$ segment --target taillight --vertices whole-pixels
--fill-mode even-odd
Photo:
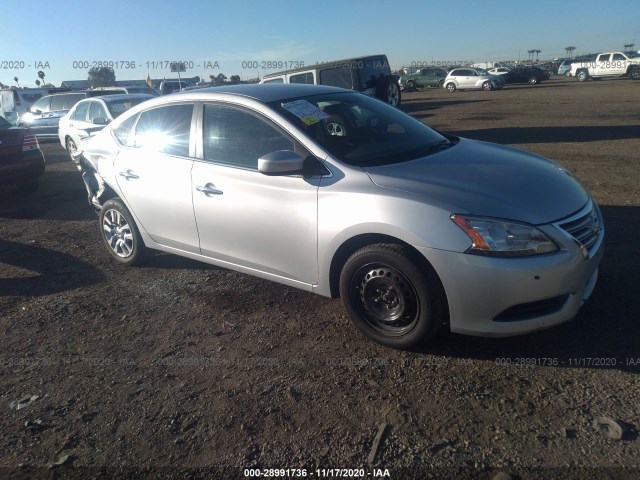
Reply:
[[[23,152],[28,151],[35,150],[39,148],[39,145],[36,136],[31,132],[27,131],[24,136],[23,141],[23,145],[22,150]]]

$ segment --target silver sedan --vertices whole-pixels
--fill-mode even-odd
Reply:
[[[77,158],[88,188],[90,201],[99,211],[102,239],[112,258],[124,264],[136,264],[149,249],[164,251],[261,277],[329,297],[341,297],[354,324],[370,339],[394,348],[409,348],[429,338],[443,324],[453,332],[487,336],[505,336],[534,331],[570,320],[593,291],[603,253],[604,228],[600,211],[590,195],[568,171],[553,161],[521,150],[442,134],[381,101],[351,91],[325,86],[265,84],[217,87],[152,99],[129,110],[84,144]]]

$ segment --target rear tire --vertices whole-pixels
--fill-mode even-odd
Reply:
[[[450,82],[446,86],[447,91],[451,93],[455,92],[456,88],[455,84]]]
[[[491,91],[493,88],[493,86],[490,81],[485,81],[482,85],[482,89],[486,91]]]
[[[146,253],[146,248],[142,239],[139,231],[131,214],[119,198],[114,198],[104,203],[99,216],[99,227],[101,236],[108,250],[112,257],[122,264],[129,265],[134,265],[140,262]]]
[[[587,72],[583,70],[580,71],[576,73],[576,79],[580,82],[584,82],[589,78]]]
[[[424,341],[433,335],[441,325],[444,297],[435,273],[428,265],[424,265],[412,258],[404,246],[393,244],[373,244],[360,249],[350,256],[343,267],[340,278],[340,293],[345,307],[354,325],[369,338],[383,345],[393,348],[405,349],[410,348]]]
[[[67,137],[65,143],[67,152],[72,161],[76,161],[74,159],[74,155],[77,151],[77,147],[74,141],[71,137]]]
[[[538,79],[535,77],[531,77],[528,79],[528,83],[531,85],[536,85],[538,83]]]
[[[632,68],[629,73],[630,78],[634,80],[640,80],[640,66],[635,66],[637,67]]]

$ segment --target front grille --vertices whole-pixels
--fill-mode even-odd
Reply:
[[[569,234],[587,250],[591,256],[597,245],[603,228],[597,209],[596,205],[591,205],[591,208],[585,213],[569,219],[569,220],[558,223],[558,226]]]

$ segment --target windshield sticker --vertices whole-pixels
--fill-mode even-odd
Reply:
[[[282,104],[282,107],[302,120],[307,125],[311,125],[319,121],[331,117],[329,115],[306,100],[298,100]]]

